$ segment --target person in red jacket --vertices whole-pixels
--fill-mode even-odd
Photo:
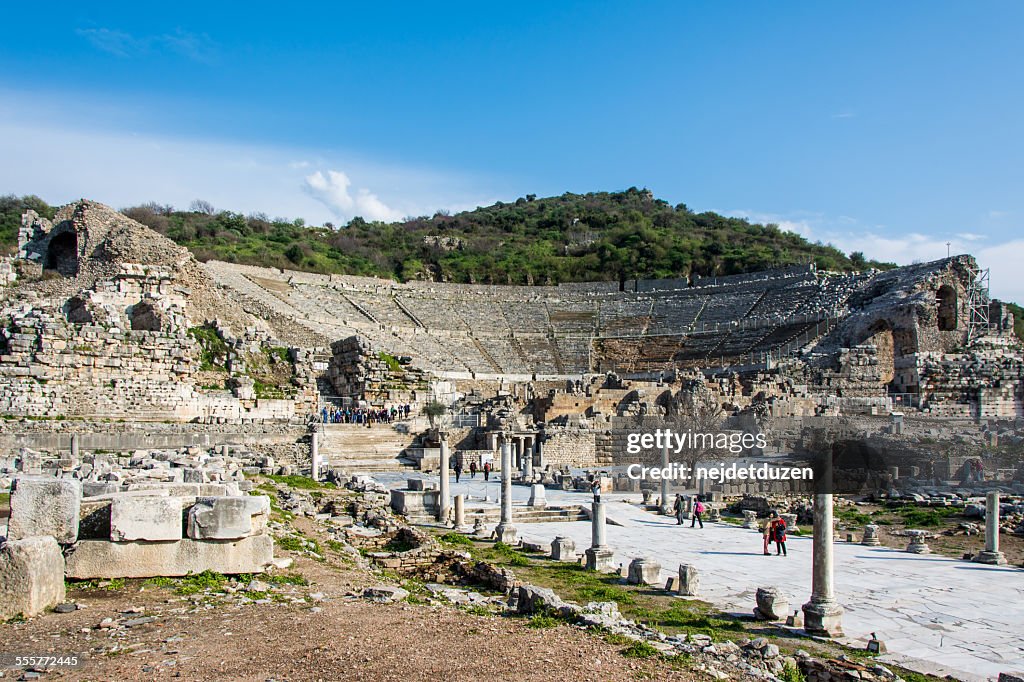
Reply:
[[[788,556],[786,548],[786,538],[787,526],[785,520],[780,517],[774,522],[773,531],[773,540],[776,544],[777,551],[776,555]]]

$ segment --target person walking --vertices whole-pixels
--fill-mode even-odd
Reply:
[[[456,460],[453,468],[455,476],[456,483],[460,482],[460,478],[462,471],[462,465],[460,461]]]
[[[483,470],[484,480],[487,481],[489,480],[489,476],[492,466],[490,461],[484,463]]]
[[[773,539],[776,544],[777,551],[776,555],[788,556],[786,547],[787,531],[786,521],[780,517],[774,523]]]
[[[702,515],[706,508],[702,500],[700,495],[697,495],[693,509],[693,519],[691,523],[691,529],[698,523],[700,524],[700,528],[703,529]]]
[[[673,507],[677,521],[677,525],[683,525],[685,509],[684,501],[681,494],[677,494]]]
[[[475,476],[477,472],[477,465],[475,461],[471,461],[469,467],[470,472],[471,474],[471,478],[475,478]]]

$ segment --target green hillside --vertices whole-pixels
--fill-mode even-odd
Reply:
[[[216,259],[249,264],[323,272],[382,276],[404,280],[419,279],[502,284],[539,284],[577,281],[734,274],[811,261],[824,269],[845,271],[890,265],[866,262],[860,254],[847,255],[830,246],[815,244],[772,225],[761,225],[708,212],[695,214],[682,204],[674,207],[643,190],[631,189],[623,192],[575,194],[539,199],[532,196],[452,215],[438,214],[395,223],[368,223],[357,217],[344,226],[307,226],[304,222],[218,211],[198,201],[189,212],[152,204],[125,209],[126,214],[190,248],[200,260]],[[13,247],[18,213],[38,198],[5,197],[0,205],[0,246]]]

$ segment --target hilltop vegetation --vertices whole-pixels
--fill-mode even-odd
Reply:
[[[123,210],[126,214],[192,250],[199,260],[216,259],[247,264],[321,272],[382,276],[404,280],[417,279],[500,284],[530,284],[741,273],[773,267],[813,261],[822,269],[844,271],[892,265],[864,261],[862,254],[847,255],[830,246],[814,244],[775,225],[761,225],[712,213],[694,213],[681,204],[674,207],[645,191],[632,188],[624,192],[577,194],[541,199],[532,196],[452,215],[442,213],[395,223],[367,222],[357,217],[344,226],[308,226],[302,221],[218,211],[205,202],[196,201],[188,212],[152,203]],[[17,235],[6,227],[36,197],[5,198],[0,245],[9,247]]]
[[[11,195],[0,196],[0,255],[14,252],[17,246],[18,234],[21,223],[21,217],[24,212],[30,209],[49,219],[53,219],[56,210],[34,194],[18,197]]]

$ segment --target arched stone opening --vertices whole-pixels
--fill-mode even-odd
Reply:
[[[936,298],[938,321],[938,329],[941,331],[954,331],[958,329],[958,299],[956,289],[949,285],[942,285],[937,292]]]
[[[50,240],[47,250],[44,269],[55,271],[65,276],[74,276],[78,274],[79,265],[78,254],[77,234],[70,231],[55,236]]]

